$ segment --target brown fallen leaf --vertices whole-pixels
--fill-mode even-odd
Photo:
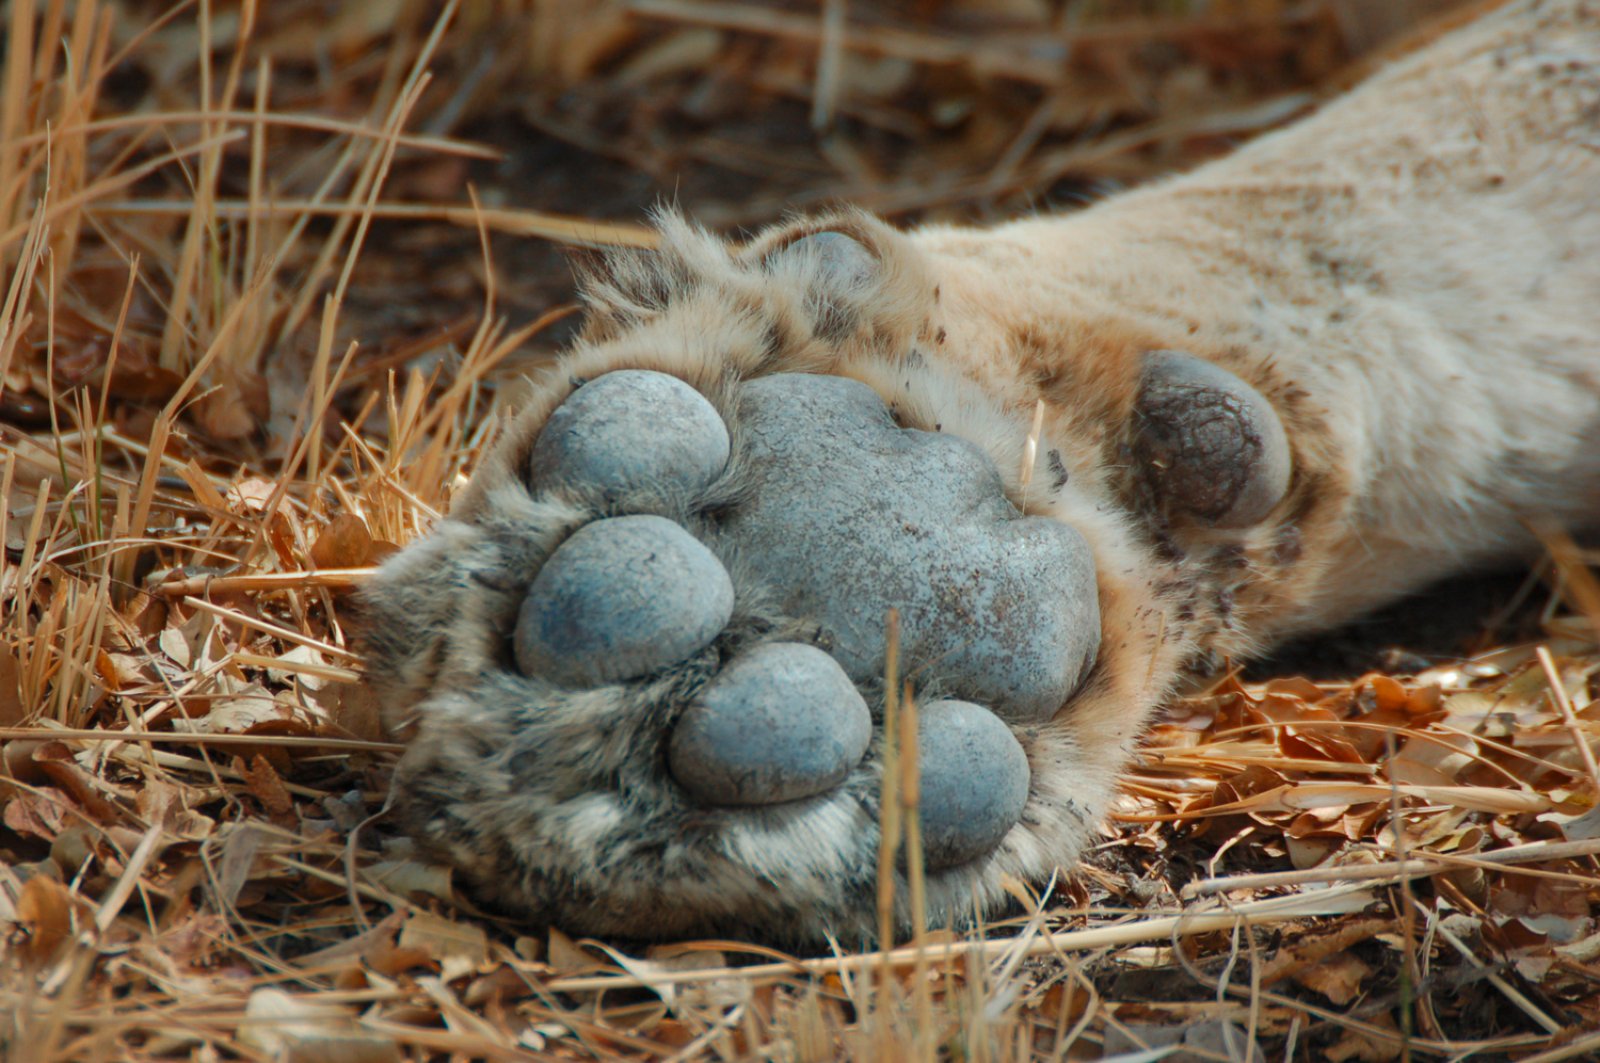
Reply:
[[[411,914],[399,936],[398,947],[402,950],[424,953],[439,964],[441,978],[446,981],[474,972],[488,962],[488,940],[485,931],[476,924],[447,919],[426,912],[418,911]]]
[[[279,774],[264,756],[254,755],[247,762],[242,758],[235,758],[233,766],[244,780],[248,789],[261,803],[266,811],[276,820],[288,820],[292,818],[293,800],[285,787]]]
[[[70,940],[74,927],[74,909],[84,905],[66,886],[43,874],[36,874],[24,883],[15,906],[18,927],[25,935],[22,944],[23,954],[34,963],[48,962]]]
[[[353,514],[345,513],[336,516],[320,534],[310,549],[310,559],[317,568],[359,568],[372,562],[373,540],[364,521]]]
[[[3,816],[4,826],[17,833],[52,841],[60,834],[64,823],[70,819],[77,822],[77,808],[68,796],[53,790],[22,792],[11,798],[5,805]]]
[[[1361,993],[1363,983],[1372,973],[1372,969],[1351,952],[1343,951],[1325,957],[1295,973],[1292,978],[1299,984],[1320,994],[1336,1005],[1343,1006],[1356,999]]]
[[[1392,1039],[1372,1036],[1359,1029],[1347,1028],[1337,1042],[1324,1050],[1323,1058],[1332,1063],[1345,1063],[1350,1060],[1359,1063],[1387,1063],[1400,1057],[1404,1043],[1399,1035],[1399,1028],[1387,1012],[1366,1020],[1370,1025],[1394,1032],[1396,1036]]]

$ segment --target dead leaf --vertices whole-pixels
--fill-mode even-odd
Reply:
[[[42,874],[36,874],[25,882],[16,903],[17,924],[26,936],[23,946],[24,954],[35,963],[47,962],[70,940],[74,929],[73,913],[82,903],[66,886]]]
[[[216,877],[217,898],[224,909],[231,908],[235,903],[241,890],[250,877],[255,865],[257,856],[271,835],[262,825],[247,821],[228,825],[218,844],[221,851]]]
[[[284,719],[289,712],[264,685],[251,683],[232,696],[214,701],[203,721],[203,730],[207,733],[224,734],[241,734],[262,723]]]
[[[227,495],[229,507],[236,512],[252,515],[262,512],[275,492],[277,486],[272,481],[257,477],[250,477],[230,486]]]
[[[1343,951],[1325,957],[1292,975],[1297,983],[1320,994],[1336,1005],[1343,1006],[1356,999],[1361,993],[1363,983],[1372,973],[1371,968],[1352,953]]]
[[[546,961],[554,973],[561,975],[571,975],[593,971],[605,966],[595,956],[579,946],[567,935],[555,927],[550,927],[548,933],[548,946],[546,952]]]
[[[208,668],[218,658],[213,643],[214,624],[212,614],[201,611],[197,611],[179,626],[164,628],[158,637],[159,645],[168,658],[183,668],[198,671]]]
[[[1323,1058],[1333,1063],[1345,1063],[1350,1060],[1359,1063],[1390,1063],[1401,1056],[1403,1043],[1398,1027],[1391,1016],[1386,1012],[1366,1019],[1370,1025],[1395,1032],[1393,1039],[1370,1036],[1359,1029],[1345,1028],[1339,1040],[1324,1050]]]
[[[272,514],[266,525],[267,537],[280,565],[287,569],[298,568],[295,528],[290,515],[281,508]]]
[[[42,784],[47,777],[35,758],[35,754],[46,745],[46,741],[29,739],[15,739],[0,745],[0,772],[5,779],[30,784]]]
[[[247,762],[242,758],[235,758],[233,766],[243,778],[248,789],[261,803],[266,811],[276,819],[289,819],[293,811],[293,799],[284,786],[279,774],[265,757],[259,754],[254,756]]]
[[[1319,865],[1342,847],[1344,843],[1339,840],[1323,837],[1308,838],[1289,836],[1285,839],[1292,866],[1299,871]]]
[[[1596,806],[1579,815],[1570,815],[1558,812],[1553,812],[1537,817],[1542,821],[1554,823],[1567,841],[1589,840],[1600,837],[1600,804]]]
[[[401,896],[410,897],[425,895],[449,902],[455,901],[451,869],[444,865],[422,863],[411,859],[377,861],[363,869],[364,876],[375,884]]]
[[[68,817],[76,815],[76,806],[66,795],[53,790],[39,792],[22,792],[10,799],[5,806],[3,819],[5,826],[15,832],[54,841]]]
[[[79,766],[72,750],[63,743],[53,741],[42,744],[33,754],[33,760],[56,787],[70,795],[79,806],[100,824],[115,823],[121,819],[118,809],[101,791],[101,785],[96,777]]]
[[[400,934],[398,945],[401,949],[421,952],[439,964],[441,979],[447,982],[478,970],[488,962],[488,940],[485,931],[475,924],[449,920],[430,913],[418,911],[411,914]]]
[[[311,547],[310,556],[314,565],[320,568],[348,568],[359,567],[370,563],[373,547],[373,540],[364,521],[353,514],[345,513],[334,518],[322,532]]]
[[[273,659],[282,663],[284,667],[278,668],[268,665],[266,669],[268,678],[275,683],[284,684],[295,682],[309,690],[321,689],[329,680],[315,673],[316,668],[325,667],[329,664],[322,652],[309,646],[297,645]],[[312,667],[301,669],[297,665],[307,665]]]

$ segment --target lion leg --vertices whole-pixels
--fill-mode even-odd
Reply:
[[[913,238],[943,282],[950,351],[964,374],[1013,408],[1046,402],[1046,434],[1102,480],[1095,491],[1120,499],[1161,554],[1177,560],[1193,616],[1189,636],[1215,651],[1242,654],[1301,630],[1335,624],[1467,566],[1538,549],[1528,523],[1543,517],[1579,528],[1600,516],[1600,354],[1600,4],[1513,2],[1393,66],[1299,124],[1256,141],[1227,159],[1066,217],[1031,219],[987,231],[927,229]],[[1292,470],[1286,490],[1256,520],[1216,522],[1183,501],[1218,472],[1192,460],[1171,471],[1171,406],[1146,371],[1151,351],[1182,350],[1233,376],[1269,403],[1288,439]],[[1280,473],[1274,466],[1253,481],[1267,499]],[[1236,447],[1255,430],[1233,432]]]

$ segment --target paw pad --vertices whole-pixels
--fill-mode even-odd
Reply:
[[[1004,847],[1036,790],[1024,741],[1069,700],[1094,662],[1100,634],[1095,568],[1082,536],[1063,524],[1019,513],[985,452],[957,437],[902,428],[870,387],[834,376],[782,374],[743,381],[732,394],[732,433],[716,407],[681,380],[658,373],[623,369],[579,387],[547,419],[516,482],[495,484],[486,513],[448,526],[386,567],[374,595],[397,634],[389,644],[436,670],[421,707],[424,736],[407,756],[399,795],[417,834],[490,896],[578,928],[653,936],[755,926],[768,913],[794,920],[854,921],[875,880],[881,761],[874,745],[890,608],[899,610],[902,675],[951,699],[923,704],[917,746],[925,864],[941,876],[947,904],[967,904],[967,885],[1018,857]],[[850,283],[876,261],[857,242],[821,234],[796,250],[802,271]]]
[[[992,850],[1021,817],[1026,802],[1031,778],[1026,754],[1011,730],[988,709],[961,700],[932,701],[920,707],[918,730],[920,781],[919,809],[926,865],[932,870],[963,864]]]
[[[866,702],[831,656],[811,646],[793,643],[774,643],[759,647],[731,663],[684,713],[674,730],[669,749],[669,767],[677,782],[702,802],[720,805],[774,804],[815,795],[840,784],[865,754],[870,740],[872,723]]]
[[[1145,354],[1137,413],[1136,456],[1161,505],[1171,512],[1214,528],[1243,528],[1261,521],[1287,493],[1293,461],[1284,427],[1270,402],[1257,390],[1229,371],[1184,352],[1162,350]]]
[[[683,381],[665,374],[640,369],[610,372],[580,388],[552,413],[533,447],[530,464],[533,485],[542,488],[579,484],[601,488],[607,500],[616,501],[634,492],[667,489],[687,494],[703,489],[721,473],[729,458],[730,442],[725,423],[708,400]]]
[[[710,643],[733,615],[734,591],[728,572],[707,548],[676,523],[658,516],[636,515],[597,521],[580,528],[558,547],[533,580],[521,609],[514,636],[514,653],[519,668],[527,675],[539,675],[568,686],[592,686],[639,677],[687,658]]]
[[[949,677],[953,692],[983,703],[1014,723],[1047,720],[1067,701],[1093,662],[1099,641],[1098,600],[1092,558],[1079,532],[1054,520],[1022,516],[1010,505],[990,458],[972,443],[949,435],[900,428],[876,393],[861,383],[837,377],[788,374],[750,380],[742,389],[739,408],[748,428],[743,458],[764,486],[726,522],[728,533],[786,595],[784,604],[792,614],[815,619],[832,637],[834,653],[852,679],[862,683],[881,674],[885,650],[885,616],[892,606],[902,614],[902,650],[910,664]]]
[[[918,739],[922,821],[929,868],[961,865],[993,850],[1021,817],[1031,784],[1027,756],[1009,724],[1042,722],[1067,700],[1094,659],[1099,631],[1092,563],[1078,533],[1054,521],[1024,517],[1012,507],[987,456],[965,439],[899,427],[875,391],[838,377],[787,374],[747,381],[740,390],[743,476],[751,486],[711,533],[718,551],[733,550],[782,597],[785,611],[821,625],[833,654],[798,642],[765,643],[732,659],[682,710],[665,741],[667,773],[686,794],[706,807],[772,806],[825,795],[848,780],[871,746],[873,718],[856,684],[876,681],[883,667],[886,612],[900,610],[902,655],[910,668],[929,668],[968,700],[937,700],[924,705]],[[735,595],[729,572],[713,552],[672,519],[640,514],[597,520],[574,532],[548,559],[528,587],[513,642],[521,670],[568,686],[591,687],[663,671],[708,646],[731,620]],[[535,484],[601,488],[609,500],[667,486],[689,497],[721,475],[729,459],[729,433],[711,403],[676,378],[643,370],[610,373],[581,388],[552,414],[534,449]],[[785,253],[817,255],[829,269],[850,274],[865,251],[852,241],[821,233]]]

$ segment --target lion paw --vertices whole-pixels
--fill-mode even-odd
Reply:
[[[1033,731],[1067,703],[1095,660],[1100,634],[1094,568],[1083,538],[1066,525],[1017,512],[986,454],[962,439],[900,427],[871,388],[839,377],[783,373],[740,383],[717,405],[675,377],[643,370],[614,370],[582,386],[548,417],[518,483],[495,484],[485,520],[451,523],[386,566],[369,592],[380,665],[429,692],[417,709],[424,732],[405,761],[397,791],[412,829],[489,894],[584,929],[646,936],[696,930],[770,931],[774,907],[792,922],[807,906],[836,914],[830,924],[863,927],[875,873],[887,616],[899,610],[901,665],[926,700],[920,715],[921,816],[928,872],[970,873],[994,854],[1024,815],[1033,778],[1027,751]]]
[[[963,415],[966,382],[946,395],[960,431],[946,432],[931,399],[948,369],[924,360],[917,346],[944,342],[932,320],[937,287],[914,252],[865,222],[859,237],[829,230],[771,242],[742,257],[676,229],[663,256],[596,308],[603,340],[568,358],[571,391],[552,384],[480,469],[460,512],[387,563],[369,589],[371,674],[388,700],[419,723],[395,783],[400,817],[428,854],[459,869],[479,897],[577,931],[643,937],[722,933],[812,943],[824,932],[866,938],[875,931],[888,619],[897,613],[899,666],[919,699],[919,806],[930,919],[955,926],[1003,902],[1009,880],[1041,880],[1083,849],[1114,792],[1121,761],[1201,624],[1203,557],[1280,506],[1291,478],[1288,440],[1272,404],[1240,377],[1191,355],[1152,347],[1128,372],[1127,404],[1076,430],[1105,448],[1046,451],[1062,467],[1023,514],[1026,496],[998,472],[1010,422]],[[1134,545],[1136,513],[1167,538],[1169,559]],[[863,379],[782,369],[846,369],[848,348]]]

